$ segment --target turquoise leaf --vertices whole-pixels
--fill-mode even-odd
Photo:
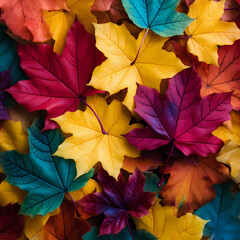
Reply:
[[[75,179],[77,174],[75,164],[73,160],[63,158],[52,155],[57,149],[64,139],[60,130],[57,129],[40,132],[43,127],[44,121],[36,120],[32,126],[28,128],[30,152],[29,154],[22,154],[16,151],[8,151],[0,154],[0,163],[7,177],[6,180],[11,184],[15,185],[29,193],[22,204],[20,213],[27,215],[34,216],[38,214],[43,215],[43,216],[59,207],[63,200],[65,193],[77,190],[85,186],[89,179],[93,174],[93,169],[87,173]]]
[[[91,231],[86,234],[82,236],[83,240],[132,240],[132,237],[128,228],[127,227],[122,230],[122,231],[115,235],[111,234],[107,235],[98,236],[99,232],[99,229],[96,227],[92,227]],[[146,230],[136,230],[138,231],[132,230],[133,235],[135,240],[155,240],[158,239]]]
[[[20,66],[20,61],[16,45],[13,39],[12,39],[5,33],[4,28],[3,26],[0,26],[0,72],[2,72],[8,70],[12,67],[11,74],[11,86],[20,80],[24,80],[28,78]]]
[[[164,37],[170,37],[176,35],[182,35],[187,26],[194,20],[185,14],[174,11],[180,2],[180,0],[122,0],[123,5],[129,17],[138,27],[143,28],[148,28],[152,30],[156,33]]]
[[[213,200],[196,211],[194,214],[205,220],[210,220],[205,226],[203,236],[207,237],[211,237],[215,240],[235,240],[239,239],[240,221],[239,217],[240,211],[240,192],[233,198],[232,191],[232,186],[231,182],[220,185],[215,185],[215,189],[217,193],[215,198]]]

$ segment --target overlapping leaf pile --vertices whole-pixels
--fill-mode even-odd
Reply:
[[[13,240],[40,240],[121,239],[138,240],[142,239],[189,240],[211,239],[218,240],[239,240],[240,220],[240,52],[240,2],[236,0],[78,0],[0,0],[1,17],[0,34],[0,226],[0,239]]]

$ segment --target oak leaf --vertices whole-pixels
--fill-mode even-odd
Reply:
[[[134,102],[133,97],[135,96],[137,87],[136,82],[143,85],[159,90],[160,86],[161,78],[168,78],[173,76],[177,73],[186,68],[179,59],[177,59],[174,53],[170,53],[162,49],[162,47],[167,38],[163,38],[151,32],[146,37],[140,52],[136,61],[132,66],[131,64],[135,58],[143,37],[145,30],[141,32],[137,40],[130,34],[124,25],[118,26],[112,23],[105,24],[95,24],[96,34],[96,45],[104,54],[108,59],[105,61],[93,71],[93,75],[89,84],[95,88],[107,91],[112,95],[127,87],[128,91],[123,103],[132,111],[134,107]]]
[[[45,22],[43,18],[43,9],[47,10],[51,10],[66,9],[66,0],[12,0],[10,1],[0,0],[1,16],[4,20],[9,29],[16,35],[29,41],[32,40],[35,42],[43,42],[49,40],[51,37],[48,26]]]
[[[161,200],[157,199],[153,205],[150,209],[148,215],[143,217],[139,219],[135,218],[134,219],[137,229],[145,229],[160,239],[171,240],[200,240],[202,236],[204,225],[208,222],[200,218],[189,213],[177,219],[177,208],[168,206],[162,207],[159,202]]]
[[[218,56],[217,52],[218,48],[217,45],[233,45],[234,41],[240,38],[240,31],[235,23],[222,21],[220,19],[224,12],[224,0],[219,1],[219,2],[211,0],[212,1],[204,0],[196,0],[189,8],[188,16],[195,19],[187,28],[185,31],[189,37],[187,43],[187,47],[189,52],[193,54],[198,56],[199,61],[201,61],[218,66]]]
[[[60,126],[63,132],[72,134],[72,136],[68,138],[59,146],[57,152],[53,155],[65,158],[70,158],[74,159],[76,163],[77,173],[78,176],[87,172],[99,161],[101,162],[104,169],[112,176],[117,177],[122,166],[124,155],[135,157],[139,156],[140,152],[121,135],[126,133],[131,129],[142,126],[138,124],[129,125],[132,116],[128,109],[120,102],[115,100],[108,106],[104,99],[96,95],[87,97],[87,104],[90,105],[97,115],[102,123],[103,127],[107,134],[103,134],[102,130],[96,117],[90,109],[86,108],[85,112],[77,111],[72,113],[68,112],[61,116],[54,119]]]

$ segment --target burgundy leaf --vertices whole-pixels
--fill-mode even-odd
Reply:
[[[126,226],[128,222],[129,214],[135,217],[142,217],[148,214],[148,210],[152,205],[154,201],[155,197],[155,193],[143,192],[145,181],[145,177],[140,170],[136,169],[133,174],[129,177],[128,182],[125,182],[122,173],[119,174],[117,182],[113,177],[109,176],[106,170],[100,169],[98,173],[98,179],[103,188],[103,192],[90,194],[81,199],[77,204],[81,206],[84,212],[91,214],[99,214],[103,213],[106,217],[102,224],[100,228],[100,235],[109,234],[117,234]]]
[[[152,150],[160,146],[164,146],[171,142],[187,156],[195,153],[205,157],[210,153],[216,153],[222,145],[222,141],[210,133],[225,121],[230,119],[230,112],[232,108],[230,103],[231,97],[231,93],[212,94],[201,99],[200,94],[201,84],[201,80],[194,68],[190,68],[181,72],[169,80],[169,87],[166,93],[166,98],[164,98],[155,90],[144,86],[138,85],[137,92],[135,98],[136,107],[135,111],[148,123],[152,130],[148,127],[144,129],[135,129],[125,135],[130,143],[138,147],[139,150],[147,149]]]
[[[18,204],[14,204],[14,205],[9,204],[5,207],[0,207],[0,239],[3,240],[14,240],[20,237],[22,233],[24,225],[24,217],[20,215],[18,215],[19,209],[20,211],[20,207]]]
[[[76,20],[68,34],[66,42],[66,46],[63,52],[62,56],[54,53],[50,45],[19,45],[18,49],[21,62],[21,66],[30,79],[31,80],[21,81],[16,84],[7,90],[13,97],[29,111],[43,110],[47,110],[47,115],[44,130],[57,127],[55,122],[50,121],[50,119],[61,115],[68,111],[76,111],[81,99],[81,98],[98,93],[103,91],[96,90],[91,87],[85,85],[91,80],[92,71],[104,60],[104,56],[95,46],[94,38],[84,29],[83,25]]]

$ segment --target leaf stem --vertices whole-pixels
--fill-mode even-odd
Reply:
[[[238,7],[225,8],[223,9],[226,10],[231,10],[238,9],[240,6],[236,6]]]
[[[191,37],[191,35],[186,35],[188,36],[177,37],[179,38],[174,38],[174,40],[185,39],[187,39]]]
[[[216,234],[213,234],[210,240],[213,240],[215,235]]]
[[[146,37],[149,30],[149,28],[147,28],[147,29],[144,36],[140,45],[136,56],[132,63],[130,65],[132,66],[136,61],[139,54],[144,41]]]
[[[127,224],[129,229],[132,239],[134,240],[134,237],[130,227],[129,220]]]
[[[174,149],[174,144],[172,144],[172,148],[169,155],[168,156],[168,157],[165,163],[161,173],[161,178],[159,183],[158,186],[159,188],[161,186],[164,180],[163,176],[164,174],[165,169],[171,156]]]
[[[75,202],[71,195],[67,192],[65,192],[71,199],[75,208],[77,216],[80,217],[81,217],[81,215],[78,210]]]
[[[80,100],[88,107],[89,107],[96,117],[100,125],[102,133],[104,134],[108,134],[107,133],[103,127],[103,126],[99,118],[96,113],[90,105],[88,104],[87,103],[82,97],[79,97]]]

